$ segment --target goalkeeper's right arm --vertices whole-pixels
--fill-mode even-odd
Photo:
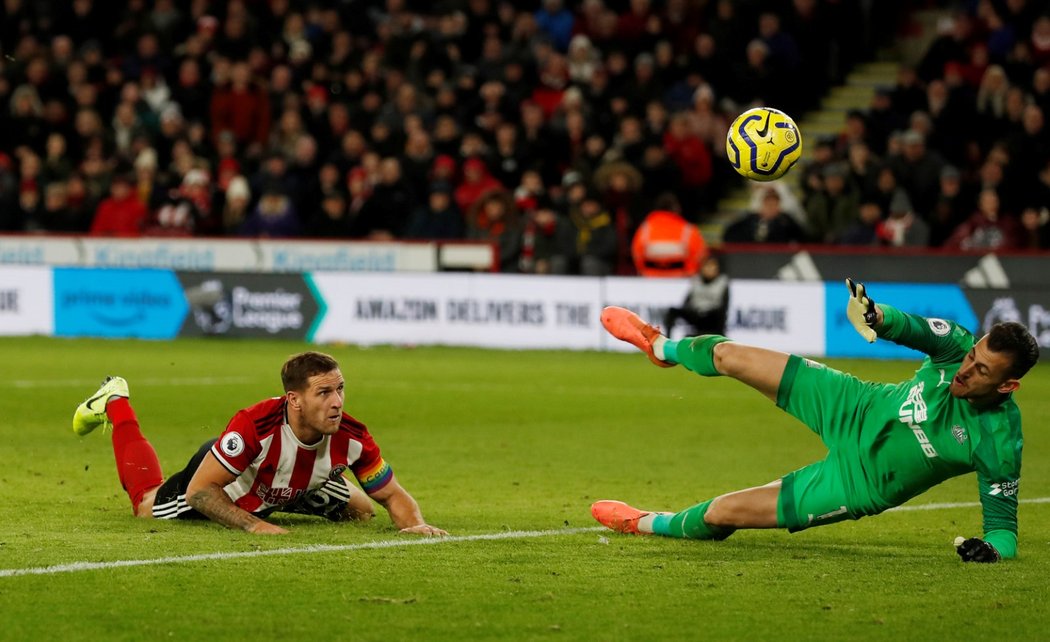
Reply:
[[[850,297],[847,303],[847,317],[858,333],[870,343],[880,337],[927,354],[935,363],[946,363],[960,361],[976,341],[969,331],[952,321],[934,318],[926,318],[918,315],[906,313],[886,304],[876,304],[868,294],[864,285],[847,278],[846,284],[850,292]]]

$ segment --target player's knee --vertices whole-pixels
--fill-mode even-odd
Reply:
[[[724,341],[714,346],[712,354],[713,365],[718,372],[724,375],[732,377],[735,373],[738,360],[739,345],[730,341]]]
[[[704,516],[704,522],[710,526],[723,527],[736,527],[735,517],[736,517],[732,498],[724,495],[715,498],[711,503],[707,511]]]
[[[134,515],[139,518],[149,519],[153,518],[152,510],[154,505],[159,486],[151,489],[145,492],[142,497],[134,506]]]

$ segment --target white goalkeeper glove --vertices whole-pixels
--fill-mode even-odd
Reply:
[[[866,293],[865,286],[861,283],[855,282],[850,278],[846,278],[846,284],[851,294],[846,310],[847,318],[861,336],[870,343],[875,342],[877,335],[873,327],[877,320],[877,313],[874,301]]]

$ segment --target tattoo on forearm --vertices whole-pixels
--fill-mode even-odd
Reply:
[[[192,496],[187,498],[187,503],[199,512],[214,521],[228,527],[247,531],[262,520],[234,504],[222,490],[216,487],[208,487],[197,492]]]

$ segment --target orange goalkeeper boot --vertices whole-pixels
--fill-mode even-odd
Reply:
[[[593,517],[605,527],[617,532],[629,534],[646,534],[638,530],[638,522],[642,518],[652,513],[634,508],[623,502],[614,500],[602,500],[592,504],[591,511]]]
[[[624,308],[614,306],[610,306],[603,309],[600,319],[603,326],[610,334],[619,339],[633,345],[646,354],[655,365],[666,368],[673,367],[674,364],[662,360],[656,357],[653,350],[653,343],[661,334],[659,328],[651,325],[642,320],[638,315]]]

